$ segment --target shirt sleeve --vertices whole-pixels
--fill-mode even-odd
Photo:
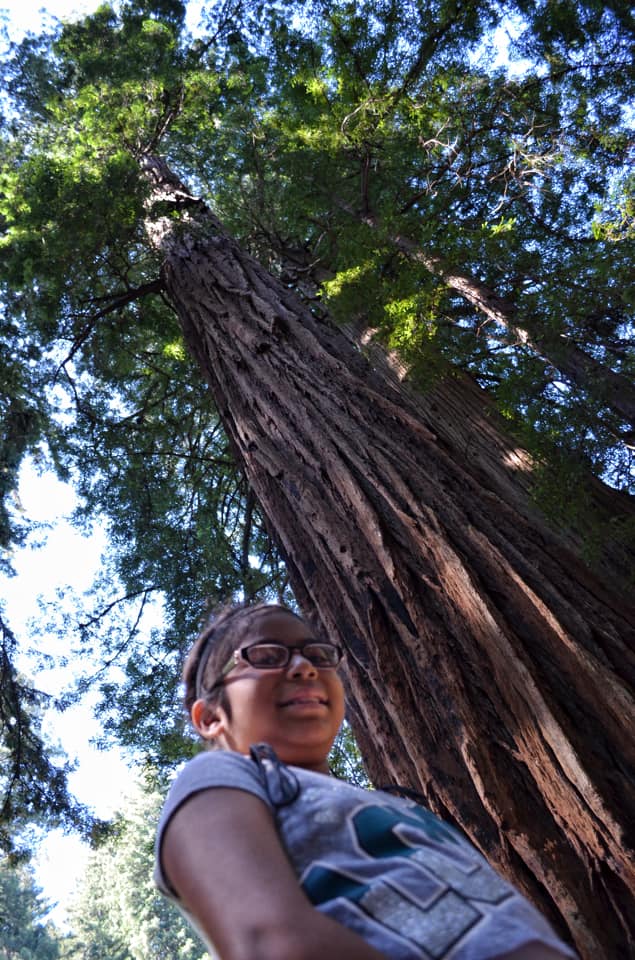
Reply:
[[[169,792],[160,817],[156,838],[154,880],[160,891],[170,899],[177,900],[175,892],[170,886],[163,871],[161,859],[162,843],[165,831],[171,819],[184,802],[196,793],[211,788],[226,788],[242,790],[257,796],[273,811],[272,803],[268,796],[259,767],[250,758],[234,752],[215,750],[203,752],[187,763],[174,782]]]

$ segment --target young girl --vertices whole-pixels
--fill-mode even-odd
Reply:
[[[200,635],[185,664],[186,703],[194,726],[210,748],[190,761],[176,779],[166,802],[158,832],[156,880],[163,893],[175,900],[210,949],[224,960],[519,960],[558,960],[576,955],[555,936],[536,909],[489,867],[481,855],[459,834],[422,807],[382,792],[359,789],[329,776],[327,756],[344,716],[343,687],[336,671],[343,653],[337,645],[315,637],[305,622],[283,606],[261,605],[226,609]]]

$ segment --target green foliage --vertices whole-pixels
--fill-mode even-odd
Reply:
[[[81,402],[78,418],[56,429],[57,454],[65,463],[78,465],[73,480],[82,499],[76,520],[88,525],[95,511],[107,515],[111,557],[105,558],[101,577],[87,600],[80,600],[78,652],[85,660],[93,652],[120,665],[124,674],[102,681],[104,735],[116,732],[121,742],[145,753],[155,763],[172,763],[191,749],[182,734],[183,720],[176,708],[179,667],[196,634],[205,610],[233,596],[260,597],[285,595],[285,570],[235,464],[209,397],[198,384],[170,312],[158,303],[147,305],[140,317],[132,311],[127,329],[137,342],[122,354],[116,346],[121,343],[121,315],[100,325],[93,336],[86,370],[74,372],[73,383]],[[164,629],[155,629],[150,638],[137,628],[144,609],[154,598],[162,605]],[[53,609],[50,626],[64,636],[72,626]]]
[[[146,192],[136,161],[170,127],[177,142],[189,142],[220,96],[213,49],[181,45],[179,4],[128,4],[122,5],[119,16],[106,6],[51,38],[46,66],[39,57],[42,47],[28,38],[7,67],[7,85],[22,113],[8,118],[2,204],[4,231],[0,244],[1,279],[11,313],[7,318],[38,359],[44,355],[46,373],[39,378],[34,362],[25,370],[16,349],[15,358],[33,414],[32,436],[22,430],[18,448],[9,433],[5,450],[7,497],[13,490],[21,456],[44,439],[49,457],[61,475],[74,480],[82,500],[76,523],[89,526],[96,511],[108,516],[112,553],[90,598],[78,598],[79,644],[86,664],[96,643],[103,657],[122,666],[124,682],[103,681],[105,737],[115,728],[123,741],[168,764],[191,749],[177,711],[178,665],[194,637],[205,608],[231,596],[278,596],[286,592],[284,569],[234,463],[216,415],[193,370],[173,315],[161,298],[157,263],[143,236],[143,208]],[[153,633],[151,656],[136,624],[151,597],[163,604],[166,629]],[[234,27],[229,6],[215,21],[219,37]],[[66,636],[72,628],[66,614],[52,613],[52,626]],[[7,401],[18,414],[19,392],[12,382],[7,384]],[[157,709],[165,710],[161,736],[157,738]],[[5,540],[16,541],[7,515]],[[80,679],[79,694],[90,680],[88,674]]]
[[[14,863],[27,860],[30,853],[27,830],[35,825],[63,826],[87,833],[96,825],[87,810],[74,800],[68,791],[67,778],[72,768],[44,738],[41,731],[41,716],[49,698],[35,688],[14,669],[16,642],[13,634],[0,614],[0,853]]]
[[[365,770],[360,752],[349,725],[345,721],[333,745],[329,758],[329,768],[333,776],[363,788],[370,789],[371,785]]]
[[[116,827],[107,840],[92,852],[69,913],[70,934],[64,944],[63,956],[85,960],[162,960],[167,957],[182,960],[204,960],[208,955],[174,906],[159,895],[153,883],[154,837],[163,800],[160,791],[140,787],[117,818]]]
[[[0,859],[0,957],[10,960],[56,960],[60,955],[59,942],[53,929],[46,919],[49,906],[43,899],[29,868],[23,865],[19,867],[10,864],[7,859]]]
[[[13,341],[14,349],[0,373],[2,388],[0,395],[0,415],[4,427],[0,443],[0,567],[6,574],[11,572],[10,557],[11,549],[23,543],[27,524],[16,519],[16,511],[12,509],[13,496],[17,488],[18,474],[23,458],[33,444],[39,440],[41,427],[39,406],[27,393],[23,366],[25,353],[32,358],[39,352],[24,345],[19,336],[10,336],[17,331],[9,328],[7,333]]]

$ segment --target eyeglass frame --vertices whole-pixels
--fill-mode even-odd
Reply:
[[[234,667],[245,661],[256,670],[272,670],[285,669],[291,661],[293,654],[298,652],[318,669],[336,669],[343,657],[344,652],[340,645],[327,641],[312,639],[300,645],[288,645],[275,640],[259,640],[244,647],[235,649],[230,658],[220,672],[219,681],[224,679]],[[248,651],[257,646],[274,646],[288,651],[287,658],[284,663],[276,666],[265,666],[251,663],[248,656]],[[330,647],[337,651],[338,659],[336,663],[325,666],[314,664],[303,652],[307,647],[315,645]]]
[[[344,655],[344,651],[340,645],[331,642],[313,639],[301,645],[289,646],[277,641],[259,640],[244,647],[235,649],[232,653],[230,658],[221,670],[219,677],[206,692],[208,695],[221,685],[232,669],[243,661],[247,663],[255,669],[265,671],[284,670],[290,663],[294,653],[299,652],[304,656],[302,652],[306,647],[317,644],[334,648],[340,656],[335,664],[326,666],[311,665],[318,669],[337,669]],[[285,663],[277,666],[263,666],[250,663],[247,653],[252,647],[265,645],[280,647],[289,652]]]

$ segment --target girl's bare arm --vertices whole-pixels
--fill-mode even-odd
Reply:
[[[164,835],[161,856],[164,874],[186,908],[190,912],[223,960],[325,960],[388,960],[356,934],[314,908],[304,894],[278,837],[270,811],[259,798],[244,791],[226,788],[213,788],[193,795],[173,816]]]

